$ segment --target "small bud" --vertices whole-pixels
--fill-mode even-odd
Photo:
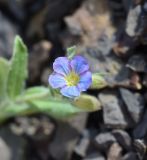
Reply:
[[[81,95],[81,96],[77,98],[73,101],[73,105],[76,106],[84,111],[87,111],[92,112],[98,110],[102,109],[101,108],[101,104],[96,97],[84,94]]]
[[[67,56],[70,60],[71,59],[76,55],[76,46],[71,46],[73,47],[67,48]]]
[[[107,82],[105,81],[104,76],[100,73],[94,73],[96,74],[92,74],[92,84],[90,88],[93,89],[101,89],[107,86]]]

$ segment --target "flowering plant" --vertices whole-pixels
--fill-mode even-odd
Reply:
[[[70,117],[78,113],[83,112],[91,112],[100,109],[100,104],[98,100],[93,96],[89,95],[81,94],[82,91],[86,91],[90,86],[94,86],[94,88],[98,88],[102,85],[93,82],[96,78],[93,79],[92,73],[90,72],[88,63],[86,59],[81,56],[75,55],[75,48],[68,48],[68,57],[58,57],[53,64],[54,73],[49,76],[49,81],[50,85],[54,88],[59,88],[62,95],[71,98],[79,97],[75,99],[67,99],[63,97],[53,94],[53,90],[47,86],[48,87],[42,86],[38,86],[27,88],[25,86],[25,82],[27,75],[28,53],[27,49],[25,45],[19,36],[16,36],[15,40],[14,45],[13,55],[10,61],[0,57],[0,110],[1,108],[0,117],[0,123],[9,118],[17,116],[34,114],[37,113],[44,113],[49,115],[55,118],[63,119],[64,118]],[[101,77],[101,82],[104,81]]]

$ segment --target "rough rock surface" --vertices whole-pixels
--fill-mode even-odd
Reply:
[[[136,95],[130,91],[126,89],[120,88],[120,93],[124,102],[129,113],[131,117],[135,123],[138,123],[142,115],[142,114],[144,107],[144,101],[143,97],[140,96],[142,95]]]
[[[124,107],[121,102],[119,98],[117,97],[117,93],[115,92],[103,92],[99,94],[99,98],[101,102],[103,107],[102,106],[103,110],[103,116],[105,125],[112,128],[126,128],[130,126],[128,125],[130,125],[128,120],[126,116],[123,112],[123,107]]]

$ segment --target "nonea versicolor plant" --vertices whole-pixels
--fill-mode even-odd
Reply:
[[[75,47],[67,48],[67,57],[61,57],[57,58],[53,64],[53,68],[54,72],[49,76],[49,83],[51,87],[47,86],[36,86],[27,88],[25,84],[26,79],[28,76],[28,53],[27,48],[20,37],[16,36],[14,43],[13,56],[9,61],[1,57],[0,58],[0,119],[0,123],[1,123],[11,117],[24,116],[39,113],[43,113],[53,117],[57,119],[64,119],[72,116],[82,112],[90,112],[95,111],[100,109],[100,104],[96,97],[86,94],[81,94],[82,91],[86,91],[90,87],[93,89],[97,89],[105,87],[106,83],[103,77],[99,74],[92,74],[89,69],[88,61],[83,57],[76,54]],[[59,88],[60,92],[55,91]]]

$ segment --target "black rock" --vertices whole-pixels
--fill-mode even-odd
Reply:
[[[145,58],[145,56],[141,55],[135,55],[131,57],[126,65],[126,66],[134,71],[138,72],[142,72],[147,73],[147,62]]]
[[[24,138],[20,136],[15,135],[10,129],[9,127],[4,127],[0,129],[0,159],[3,160],[22,160],[24,159],[24,155],[26,144],[26,142]]]
[[[136,5],[136,6],[132,4],[132,7],[130,8],[126,22],[126,28],[125,30],[128,35],[132,37],[136,36],[137,32],[135,32],[139,29],[138,26],[139,21],[141,13],[141,5]]]
[[[12,54],[12,51],[14,38],[17,33],[16,26],[13,24],[0,12],[0,24],[1,22],[0,27],[0,56],[7,57],[5,58],[10,58]]]
[[[90,136],[87,130],[85,130],[82,135],[81,139],[80,140],[76,146],[74,150],[75,153],[79,156],[84,158],[86,155],[87,150],[90,143]]]
[[[135,123],[138,123],[142,115],[142,114],[144,107],[144,100],[141,96],[140,94],[139,96],[134,94],[130,91],[126,89],[122,88],[120,88],[120,93],[124,102],[131,117]]]
[[[130,152],[125,155],[124,156],[122,159],[123,160],[139,160],[136,153],[134,152]]]
[[[105,151],[110,147],[112,143],[116,142],[116,138],[113,136],[114,135],[108,132],[104,132],[106,133],[101,133],[96,136],[95,141],[96,146],[100,149],[104,151]]]
[[[124,149],[129,150],[130,150],[132,146],[130,145],[132,145],[131,138],[128,133],[122,130],[113,130],[112,132],[115,137],[117,141]]]
[[[89,154],[86,158],[82,159],[84,160],[105,160],[105,157],[103,155],[98,152],[94,153]]]
[[[130,122],[128,115],[126,113],[125,114],[123,109],[124,107],[119,97],[118,96],[117,92],[109,91],[106,92],[102,92],[99,94],[99,98],[102,104],[104,124],[108,127],[111,128],[126,128],[131,126],[129,125],[133,122]]]
[[[133,132],[134,138],[138,139],[142,139],[147,133],[147,110],[146,110],[141,121],[140,122],[136,127]]]
[[[146,152],[147,147],[144,140],[139,139],[135,139],[137,140],[134,140],[134,144],[133,142],[136,153],[137,152],[140,159],[144,159]]]
[[[67,120],[69,121],[63,122],[58,122],[58,124],[54,139],[53,140],[50,144],[50,153],[52,157],[56,160],[60,160],[62,159],[67,160],[71,158],[71,155],[77,143],[79,136],[85,127],[86,124],[87,114],[81,114],[76,116],[72,119]]]

